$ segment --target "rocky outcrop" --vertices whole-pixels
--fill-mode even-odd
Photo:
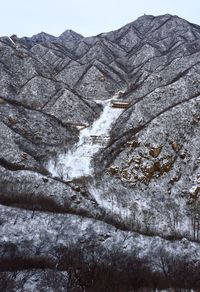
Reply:
[[[166,15],[156,17],[145,15],[118,30],[86,38],[70,30],[57,37],[41,33],[30,38],[6,37],[0,38],[0,207],[0,249],[1,271],[0,286],[6,291],[35,290],[42,291],[127,291],[144,287],[149,288],[199,289],[200,245],[200,99],[200,27],[176,16]],[[113,120],[107,142],[94,153],[91,166],[94,170],[91,175],[65,180],[61,168],[55,178],[48,167],[49,162],[57,164],[60,156],[65,157],[82,145],[79,140],[81,127],[90,127],[104,114],[104,121],[98,124],[106,126],[104,103],[113,98],[129,104]]]

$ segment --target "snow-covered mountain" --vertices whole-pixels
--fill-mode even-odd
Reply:
[[[160,289],[200,289],[199,275],[200,267],[200,27],[178,17],[169,14],[156,17],[145,15],[118,30],[86,38],[68,29],[58,38],[42,32],[30,38],[0,37],[0,212],[0,285],[2,291],[141,291]]]

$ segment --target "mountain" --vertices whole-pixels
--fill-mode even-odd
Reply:
[[[177,291],[187,289],[200,290],[200,249],[200,27],[176,16],[167,14],[160,16],[145,15],[117,30],[92,37],[84,37],[73,31],[67,30],[57,38],[43,32],[30,38],[13,36],[0,38],[0,221],[0,286],[2,291],[152,291],[171,288]]]

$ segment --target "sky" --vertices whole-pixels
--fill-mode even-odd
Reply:
[[[135,0],[62,0],[1,0],[0,35],[2,36],[16,34],[20,37],[25,36],[31,36],[43,31],[53,35],[58,36],[67,29],[71,29],[85,36],[90,36],[117,29],[145,14],[160,15],[168,13],[179,16],[189,21],[200,25],[200,0]]]

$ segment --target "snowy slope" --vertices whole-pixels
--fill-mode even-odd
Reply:
[[[92,175],[94,170],[92,169],[91,162],[94,156],[101,148],[106,146],[106,142],[102,147],[101,143],[90,143],[90,137],[94,135],[103,138],[105,138],[109,136],[110,129],[121,113],[122,113],[123,109],[115,108],[111,107],[111,99],[104,101],[100,101],[96,100],[95,102],[103,105],[103,110],[100,116],[91,126],[84,129],[80,131],[79,140],[66,154],[61,154],[54,160],[49,161],[48,165],[48,169],[51,174],[55,177],[59,177],[65,180],[67,180],[84,176]]]

